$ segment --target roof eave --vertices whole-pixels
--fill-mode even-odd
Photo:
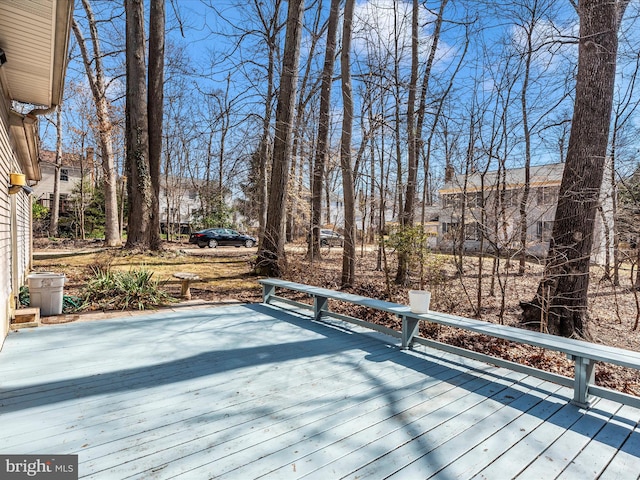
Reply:
[[[74,0],[58,0],[58,7],[56,13],[56,29],[55,36],[56,40],[53,61],[53,71],[51,104],[49,107],[59,106],[62,102],[64,91],[64,82],[68,60],[67,54],[70,40],[70,33],[73,16],[73,10]]]
[[[17,159],[28,180],[37,181],[41,181],[41,172],[38,160],[38,126],[37,117],[30,115],[24,115],[11,110],[9,118],[9,125]]]

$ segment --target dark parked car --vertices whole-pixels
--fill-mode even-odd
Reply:
[[[343,246],[344,242],[344,236],[332,230],[324,229],[320,229],[320,246]]]
[[[234,230],[223,228],[211,228],[192,233],[189,239],[189,243],[197,244],[201,248],[207,247],[214,248],[218,246],[233,246],[237,247],[244,246],[251,249],[257,242],[256,238],[246,235],[241,234]]]

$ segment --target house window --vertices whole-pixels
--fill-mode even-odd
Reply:
[[[537,237],[538,241],[547,242],[551,240],[552,233],[553,223],[552,221],[537,221]]]
[[[508,190],[506,191],[505,204],[507,207],[516,207],[520,206],[521,197],[520,192],[520,190],[514,189],[512,190]]]
[[[467,195],[467,199],[468,207],[481,207],[483,204],[483,194],[480,190],[475,192],[469,192]]]
[[[462,193],[457,193],[455,194],[447,194],[443,195],[443,207],[448,208],[460,209],[461,207]]]
[[[60,194],[59,199],[59,212],[62,213],[66,213],[70,211],[72,211],[72,206],[70,202],[69,198],[67,194]]]
[[[474,223],[466,224],[465,227],[465,239],[477,241],[480,240],[481,234],[479,226],[479,224],[475,222]]]
[[[443,235],[452,236],[455,234],[458,226],[458,223],[442,223],[442,233]]]
[[[65,182],[69,181],[69,176],[68,169],[61,169],[60,172],[60,181],[65,181]]]
[[[537,188],[537,205],[553,205],[557,202],[559,191],[559,187],[545,187],[547,186]]]
[[[195,200],[197,197],[197,192],[194,190],[190,190],[188,193],[188,198],[191,200]]]

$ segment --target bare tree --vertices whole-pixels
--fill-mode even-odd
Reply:
[[[335,60],[336,42],[339,14],[340,0],[331,0],[328,24],[326,45],[320,97],[318,132],[312,182],[312,208],[311,231],[309,250],[309,257],[314,258],[319,255],[320,245],[320,231],[322,211],[322,188],[328,150],[330,119],[330,104]]]
[[[116,246],[122,244],[118,222],[117,181],[113,143],[113,130],[114,126],[109,112],[110,104],[107,94],[107,86],[106,77],[103,65],[103,56],[100,43],[96,19],[89,0],[82,0],[82,4],[85,11],[88,23],[92,47],[92,54],[90,54],[81,29],[74,18],[72,25],[75,37],[80,49],[87,78],[93,97],[97,122],[97,134],[100,147],[104,185],[105,207],[105,245],[110,246]]]
[[[551,244],[543,278],[532,301],[521,305],[523,309],[523,321],[530,323],[539,323],[543,314],[548,316],[548,329],[550,333],[565,336],[589,337],[587,299],[590,260],[595,218],[605,165],[613,99],[618,42],[617,33],[629,0],[583,0],[576,6],[580,20],[579,56],[574,110],[567,156],[553,228]],[[545,313],[541,307],[547,303],[548,307]]]
[[[149,162],[149,142],[148,133],[145,48],[143,0],[125,0],[126,24],[126,68],[127,72],[126,93],[126,161],[127,183],[129,206],[127,248],[139,248],[145,250],[150,247],[152,225],[150,221],[152,213],[153,194]]]
[[[304,0],[289,0],[283,64],[276,114],[276,126],[273,153],[272,168],[265,231],[261,242],[256,265],[256,271],[260,274],[272,276],[280,276],[283,270],[285,258],[284,249],[284,231],[285,209],[289,171],[289,159],[291,151],[292,124],[297,90],[298,70],[304,8]]]
[[[342,287],[352,285],[355,278],[355,259],[356,253],[355,246],[355,200],[353,171],[351,163],[351,146],[353,122],[353,103],[351,77],[350,53],[355,0],[346,0],[343,23],[342,48],[340,60],[341,69],[343,111],[343,120],[340,150],[345,216],[344,243],[341,282]]]
[[[419,16],[419,0],[413,0],[412,6],[411,29],[411,73],[410,77],[406,116],[408,137],[408,173],[406,187],[405,202],[404,206],[400,205],[400,224],[402,229],[413,226],[414,214],[414,204],[416,196],[416,188],[418,165],[418,156],[417,133],[415,123],[415,107],[417,92],[418,74],[419,52],[418,48],[419,44],[418,32]],[[409,284],[409,252],[402,250],[398,252],[398,267],[395,282],[404,285]]]
[[[150,177],[153,196],[151,204],[150,235],[150,247],[155,250],[161,249],[160,226],[160,210],[159,206],[160,188],[160,179],[162,156],[163,108],[164,96],[164,64],[165,42],[165,0],[151,0],[149,16],[149,53],[147,102],[148,122],[149,156]]]
[[[57,238],[58,234],[60,203],[60,171],[62,164],[63,151],[62,150],[62,121],[61,112],[62,106],[58,105],[56,108],[56,119],[55,123],[56,129],[56,139],[55,162],[53,185],[53,198],[51,204],[50,214],[49,235]]]
[[[426,109],[426,100],[433,66],[438,48],[444,17],[444,10],[449,0],[442,0],[439,9],[436,19],[428,58],[426,64],[421,89],[419,106],[416,112],[416,105],[418,85],[419,49],[419,16],[420,11],[418,1],[414,0],[412,9],[411,48],[411,75],[409,85],[409,91],[407,107],[408,157],[408,170],[404,206],[401,210],[400,221],[402,228],[413,226],[415,215],[415,203],[417,191],[419,156],[422,144],[422,133]],[[408,252],[399,252],[398,259],[398,268],[395,281],[400,284],[409,284]],[[428,167],[424,172],[426,178],[428,171]]]
[[[315,140],[315,133],[319,127],[313,128],[316,124],[314,109],[318,91],[322,82],[322,75],[318,75],[315,69],[317,52],[321,41],[328,26],[328,22],[322,21],[322,0],[315,2],[316,6],[312,21],[306,21],[311,25],[305,26],[307,42],[305,46],[306,58],[300,81],[298,100],[295,112],[295,117],[293,133],[293,142],[291,158],[291,171],[289,192],[287,202],[286,237],[288,242],[298,237],[301,228],[307,229],[309,222],[305,220],[306,214],[304,210],[306,206],[303,197],[304,168],[313,169],[311,157]],[[303,160],[309,158],[308,163]]]

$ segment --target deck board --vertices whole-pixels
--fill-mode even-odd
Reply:
[[[516,478],[616,478],[640,471],[640,410],[603,400],[587,411],[568,404],[573,391],[533,377],[423,347],[403,352],[394,338],[341,323],[313,322],[303,315],[264,305],[238,305],[168,313],[159,313],[45,327],[10,333],[0,354],[0,443],[6,451],[21,453],[78,453],[80,478],[102,479],[313,478]]]

